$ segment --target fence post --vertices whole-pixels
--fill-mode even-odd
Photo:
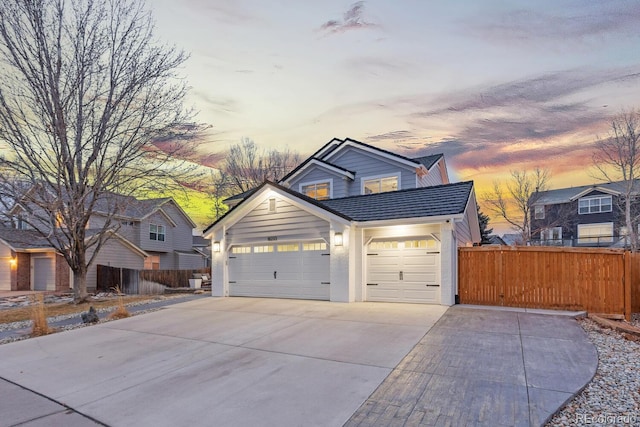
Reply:
[[[626,321],[631,321],[632,304],[631,303],[631,290],[632,278],[631,269],[632,257],[632,253],[626,250],[624,253],[624,313]]]

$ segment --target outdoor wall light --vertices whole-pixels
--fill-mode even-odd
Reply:
[[[15,257],[11,257],[13,258],[10,258],[9,262],[11,267],[15,267],[17,264],[17,259]]]
[[[334,235],[334,245],[337,246],[342,246],[343,244],[343,234],[339,232],[336,232]]]
[[[219,253],[221,249],[219,241],[214,241],[213,244],[213,252]]]

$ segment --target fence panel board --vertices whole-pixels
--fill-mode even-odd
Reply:
[[[491,247],[459,248],[459,302],[467,304],[508,306],[514,307],[577,310],[605,313],[624,313],[625,303],[624,283],[625,277],[625,256],[622,250],[548,247]],[[640,307],[639,287],[636,282],[640,282],[640,254],[632,254],[633,297],[632,305],[637,312]]]

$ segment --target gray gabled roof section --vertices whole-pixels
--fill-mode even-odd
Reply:
[[[382,193],[357,196],[321,201],[320,204],[326,206],[347,216],[356,221],[377,221],[409,218],[453,216],[464,213],[473,188],[473,181],[465,182]]]
[[[567,203],[579,196],[587,196],[590,190],[599,191],[603,190],[610,193],[617,194],[625,192],[624,186],[624,182],[618,180],[618,182],[595,184],[549,190],[537,193],[538,194],[531,197],[535,197],[533,204],[538,205],[547,205]],[[634,183],[634,193],[640,194],[640,180],[636,180]]]
[[[444,155],[442,154],[434,154],[436,155],[431,155],[419,157],[412,159],[412,160],[417,162],[425,166],[426,169],[428,170],[436,164],[440,159],[444,157]]]

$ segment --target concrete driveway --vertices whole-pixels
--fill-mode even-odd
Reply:
[[[175,305],[158,312],[72,331],[0,346],[0,377],[6,379],[0,386],[4,397],[10,390],[12,398],[0,398],[0,425],[50,425],[81,426],[95,424],[91,420],[111,426],[162,426],[259,425],[264,426],[343,425],[443,314],[447,307],[413,304],[362,303],[348,304],[292,300],[239,298],[206,299]],[[36,403],[29,403],[22,387],[40,394]],[[57,404],[66,405],[86,417],[69,411],[46,409]]]

